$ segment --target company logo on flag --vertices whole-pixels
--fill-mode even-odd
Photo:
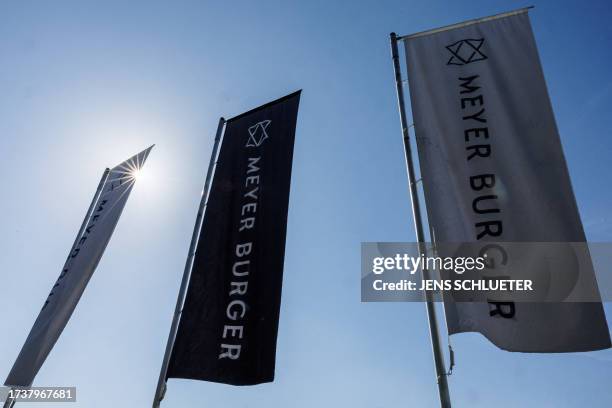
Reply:
[[[581,263],[571,259],[563,246],[586,241],[537,51],[526,9],[465,23],[405,39],[409,83],[415,123],[436,124],[415,129],[429,223],[439,243],[482,242],[499,255],[495,276],[545,276],[548,268],[555,277],[545,295],[565,296],[578,275],[579,288],[592,288],[595,302],[518,302],[519,295],[470,297],[466,303],[445,296],[444,303],[449,333],[479,332],[501,349],[520,352],[574,352],[605,349],[611,346],[609,328],[597,288],[595,272],[587,250],[583,256],[576,252]],[[509,252],[507,243],[558,242],[548,253],[539,255]],[[487,59],[492,50],[504,50],[495,54],[496,64],[470,64]],[[563,259],[557,265],[544,267],[555,259]],[[461,75],[449,65],[461,66]],[[446,256],[443,248],[439,246],[439,256]],[[549,210],[549,203],[555,203],[554,211]],[[497,247],[492,242],[505,243]],[[533,123],[524,118],[535,118]]]
[[[274,381],[275,374],[276,346],[280,311],[290,184],[296,123],[301,90],[226,121],[225,129],[209,194],[205,199],[207,204],[193,261],[193,265],[176,334],[164,379],[179,378],[203,380],[235,385],[252,385]],[[268,137],[274,140],[263,149],[257,149]],[[163,387],[155,398],[162,397]]]
[[[483,38],[480,39],[467,39],[461,40],[447,46],[445,47],[451,54],[451,56],[446,65],[465,65],[473,62],[485,60],[488,58],[481,50],[484,42]]]
[[[80,230],[59,276],[41,310],[6,380],[4,385],[29,387],[70,319],[109,242],[136,180],[135,175],[143,166],[153,145],[115,167],[105,172]]]
[[[266,120],[259,122],[252,126],[248,128],[249,138],[247,142],[246,147],[259,147],[268,137],[266,130],[270,124],[272,120]]]

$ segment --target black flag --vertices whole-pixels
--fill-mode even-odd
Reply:
[[[282,281],[291,171],[295,132],[300,92],[294,93],[228,120],[213,180],[182,314],[166,377],[204,380],[236,385],[250,385],[273,381]]]

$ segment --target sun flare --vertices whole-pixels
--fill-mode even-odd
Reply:
[[[141,168],[134,168],[130,173],[131,178],[135,180],[138,180],[142,178],[143,174]]]

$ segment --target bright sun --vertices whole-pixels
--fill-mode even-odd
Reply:
[[[142,170],[139,168],[137,168],[131,171],[131,177],[135,180],[137,180],[142,177]]]

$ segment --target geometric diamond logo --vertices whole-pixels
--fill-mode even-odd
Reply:
[[[451,56],[446,65],[463,65],[479,61],[486,60],[487,56],[482,51],[482,47],[485,39],[480,39],[467,39],[461,40],[447,46],[445,47],[451,54]]]
[[[266,130],[270,124],[272,120],[265,120],[260,122],[259,122],[252,126],[248,128],[249,136],[246,147],[258,147],[269,137]]]

